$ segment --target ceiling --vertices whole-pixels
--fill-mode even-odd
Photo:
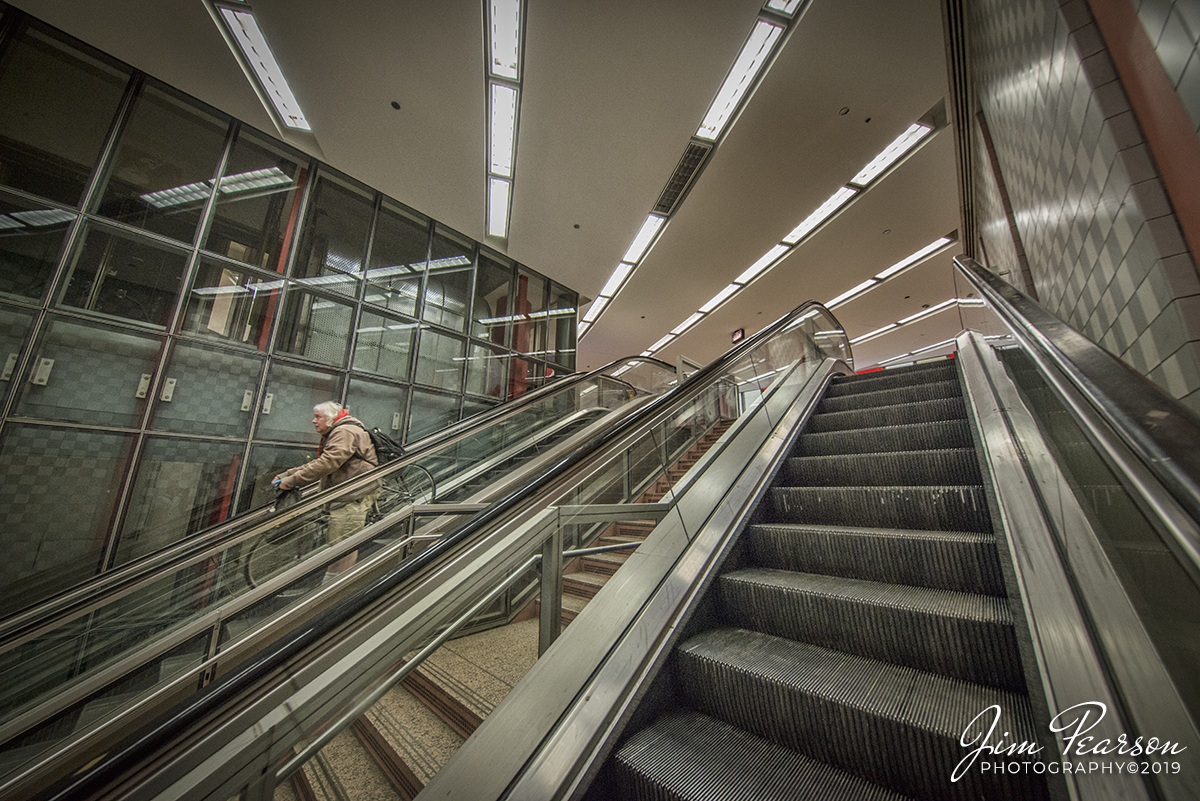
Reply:
[[[314,155],[383,192],[592,298],[608,279],[657,200],[755,21],[762,0],[607,0],[601,3],[528,0],[519,134],[509,239],[485,236],[486,112],[482,0],[359,0],[352,4],[312,0],[253,0],[252,8],[314,132]],[[813,0],[772,66],[643,263],[579,345],[580,369],[641,352],[688,317],[771,248],[903,131],[946,98],[947,84],[940,0]],[[959,227],[952,132],[945,128],[760,279],[656,355],[673,362],[678,354],[703,364],[728,349],[733,330],[756,331],[806,299],[829,300]],[[275,130],[201,0],[93,2],[8,0],[21,9],[262,130]],[[851,338],[864,334],[955,296],[950,258],[960,250],[955,245],[836,310]],[[961,327],[954,308],[854,347],[858,368],[953,337]]]

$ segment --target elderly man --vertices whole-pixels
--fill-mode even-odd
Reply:
[[[316,458],[302,465],[279,474],[274,481],[282,490],[298,487],[319,480],[323,490],[343,483],[376,467],[379,461],[365,427],[338,403],[331,401],[315,405],[312,423],[321,438]],[[379,495],[381,483],[376,480],[330,503],[329,522],[326,538],[332,546],[364,526],[367,514]],[[329,566],[327,572],[336,576],[354,564],[358,553],[354,551]]]

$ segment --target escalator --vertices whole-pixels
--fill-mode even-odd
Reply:
[[[743,535],[737,549],[705,596],[692,631],[675,648],[660,686],[659,718],[630,736],[613,757],[594,798],[731,798],[752,786],[755,798],[1048,798],[1045,777],[967,772],[961,782],[949,782],[962,755],[963,711],[1002,707],[1009,738],[1022,743],[1038,741],[983,483],[953,360],[833,380]]]
[[[961,260],[960,275],[989,305],[964,325],[954,359],[854,376],[846,335],[829,312],[808,303],[740,344],[677,388],[579,439],[417,555],[351,583],[325,609],[175,711],[108,749],[104,758],[68,778],[32,775],[13,797],[232,799],[287,798],[309,775],[336,791],[334,751],[359,720],[426,660],[532,579],[541,595],[537,660],[419,794],[419,799],[1048,798],[1183,800],[1200,797],[1200,660],[1200,424],[1185,410],[975,264]],[[569,626],[561,628],[564,562],[588,551],[598,532],[632,520],[644,531],[617,544],[636,547]],[[705,430],[723,431],[660,500],[645,494]]]

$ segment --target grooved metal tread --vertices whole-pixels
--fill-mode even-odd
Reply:
[[[994,534],[987,532],[916,530],[781,523],[754,523],[746,531],[747,555],[753,564],[781,569],[908,584],[1004,597],[1005,591]]]
[[[1045,798],[1043,777],[967,771],[957,783],[949,781],[954,768],[967,752],[959,741],[975,719],[994,705],[1000,709],[1007,742],[1039,742],[1026,696],[873,659],[739,628],[718,628],[699,633],[674,650],[676,683],[691,707],[799,752],[915,797],[948,799],[1003,798]]]
[[[904,801],[905,797],[703,714],[689,711],[665,715],[632,737],[613,757],[615,782],[620,798],[641,801],[676,799],[684,801],[802,801],[810,798],[831,801]]]
[[[830,382],[826,395],[833,396],[871,390],[881,387],[893,387],[920,384],[930,381],[943,380],[948,377],[957,375],[956,361],[948,360],[943,362],[922,364],[901,368],[896,368],[850,376],[837,376]]]
[[[810,417],[804,433],[852,430],[863,428],[963,419],[967,418],[965,402],[961,396],[913,401],[845,410],[818,411]]]
[[[810,523],[839,525],[877,526],[891,528],[910,526],[917,529],[987,532],[992,530],[986,498],[982,485],[952,485],[948,486],[771,487],[764,499],[763,509],[769,522]]]
[[[722,574],[718,584],[724,618],[731,624],[778,636],[887,661],[972,682],[1024,692],[1024,681],[1012,617],[1006,599],[983,595],[816,574],[753,567]]]
[[[956,378],[952,377],[950,379],[906,386],[882,387],[851,394],[832,396],[824,395],[817,408],[818,412],[834,412],[933,400],[961,397],[961,386]]]
[[[856,454],[789,457],[776,480],[776,486],[807,486],[860,485],[901,486],[982,484],[982,474],[973,448],[947,448],[929,450]]]
[[[944,421],[891,425],[846,431],[806,433],[799,437],[793,452],[793,456],[824,455],[966,447],[973,447],[969,423],[965,418]]]

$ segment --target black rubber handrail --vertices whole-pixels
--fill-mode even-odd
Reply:
[[[1193,413],[1159,387],[973,260],[960,255],[954,259],[956,266],[1010,328],[1022,333],[1025,339],[1059,369],[1191,517],[1200,522],[1200,423]]]
[[[556,478],[584,461],[591,453],[620,438],[674,405],[680,397],[690,399],[693,389],[706,386],[710,379],[722,375],[728,367],[814,309],[836,319],[822,304],[810,300],[741,342],[669,391],[647,403],[643,408],[578,446],[422,552],[331,605],[327,609],[299,625],[251,659],[141,731],[128,738],[95,763],[56,785],[43,797],[55,801],[99,796],[105,786],[144,762],[165,745],[236,700],[359,613],[371,606],[448,552],[506,516]]]

